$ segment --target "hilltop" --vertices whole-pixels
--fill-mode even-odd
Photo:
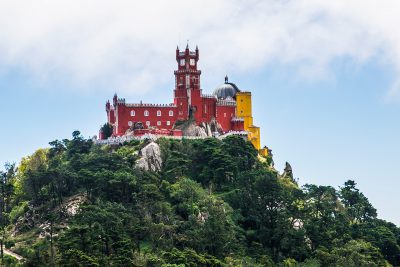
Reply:
[[[24,260],[19,262],[8,255],[3,264],[10,266],[156,266],[162,267],[184,266],[398,266],[400,262],[400,229],[391,223],[378,219],[376,210],[351,179],[338,188],[308,184],[300,188],[290,172],[279,174],[271,165],[272,158],[260,156],[251,143],[235,135],[219,140],[215,138],[177,140],[164,138],[156,140],[131,141],[121,145],[97,145],[83,137],[76,130],[70,140],[52,141],[48,149],[40,149],[23,159],[18,166],[8,165],[3,174],[0,207],[3,211],[1,219],[1,242],[11,251],[23,256]]]

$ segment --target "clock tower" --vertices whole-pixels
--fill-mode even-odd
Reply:
[[[183,52],[177,46],[176,52],[176,60],[178,65],[178,69],[174,71],[175,77],[174,103],[177,107],[178,111],[178,120],[186,120],[190,118],[199,119],[202,113],[200,79],[201,71],[197,69],[197,65],[199,58],[199,51],[197,45],[195,51],[190,51],[188,44]]]

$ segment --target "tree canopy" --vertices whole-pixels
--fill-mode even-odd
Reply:
[[[70,139],[51,141],[48,149],[40,149],[23,159],[18,166],[8,164],[1,174],[1,242],[26,258],[25,266],[34,266],[222,266],[387,266],[400,264],[400,229],[395,225],[377,218],[377,212],[364,194],[360,192],[354,180],[348,180],[338,189],[331,186],[307,184],[301,187],[292,179],[280,176],[278,172],[261,160],[251,143],[235,135],[221,140],[213,138],[193,140],[158,139],[163,163],[159,172],[140,170],[135,164],[146,142],[133,141],[119,146],[97,145],[82,137],[79,131],[75,131]],[[3,264],[13,265],[4,258]]]

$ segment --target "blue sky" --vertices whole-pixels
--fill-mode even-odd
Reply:
[[[97,134],[99,127],[106,119],[104,104],[116,92],[130,102],[170,103],[174,82],[173,71],[176,67],[175,50],[177,44],[184,48],[187,38],[192,48],[199,44],[202,89],[208,93],[223,82],[225,74],[242,89],[252,91],[255,123],[261,127],[262,143],[272,148],[277,169],[282,170],[285,160],[289,162],[301,184],[310,183],[339,186],[348,179],[355,179],[360,188],[378,210],[379,216],[400,225],[399,194],[400,178],[396,168],[400,148],[399,99],[400,33],[392,26],[399,20],[393,10],[400,4],[389,0],[386,9],[377,1],[334,1],[250,1],[193,1],[190,6],[181,1],[156,1],[144,4],[121,1],[111,4],[106,1],[86,1],[79,5],[66,1],[38,1],[32,7],[22,9],[19,1],[0,2],[0,109],[3,125],[0,135],[0,163],[15,162],[55,139],[69,138],[73,130],[79,130],[87,137]],[[155,4],[161,11],[152,9]]]

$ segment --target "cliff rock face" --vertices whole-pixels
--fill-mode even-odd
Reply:
[[[190,122],[190,123],[185,124],[178,128],[181,128],[183,135],[184,136],[197,136],[206,137],[207,135],[207,134],[204,129],[196,125],[194,122]]]
[[[184,136],[191,136],[208,137],[212,137],[214,132],[222,133],[223,132],[222,128],[218,122],[214,119],[213,119],[209,122],[203,122],[199,125],[198,125],[193,121],[191,121],[187,123],[182,124],[182,125],[177,127],[177,129],[181,129],[183,133]]]
[[[161,170],[162,163],[161,152],[160,148],[158,144],[154,142],[151,142],[143,148],[141,150],[139,154],[142,157],[136,162],[136,166],[147,171],[153,171],[157,172]]]

